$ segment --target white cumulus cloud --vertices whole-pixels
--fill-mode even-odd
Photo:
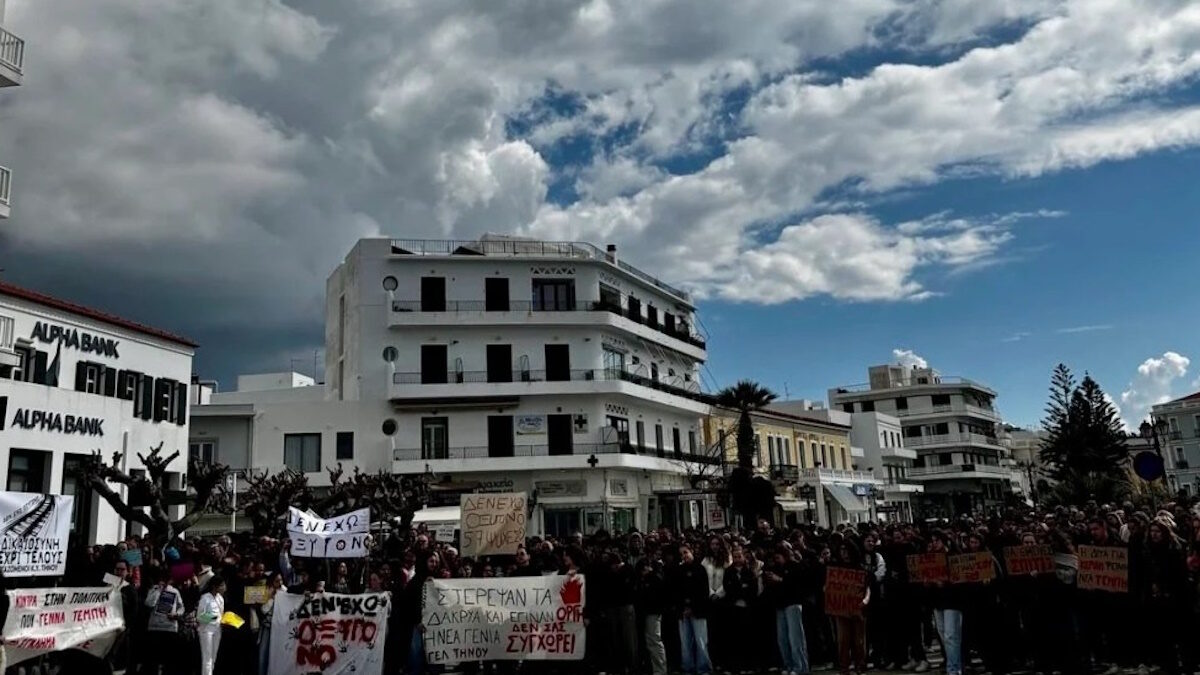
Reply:
[[[1167,351],[1159,357],[1149,357],[1138,366],[1135,376],[1121,396],[1121,407],[1122,415],[1127,427],[1136,428],[1147,418],[1152,406],[1169,401],[1179,394],[1173,390],[1175,383],[1186,377],[1190,363],[1189,358],[1173,351]]]
[[[893,348],[892,353],[893,360],[898,364],[908,369],[914,368],[928,368],[928,363],[925,359],[910,349]]]

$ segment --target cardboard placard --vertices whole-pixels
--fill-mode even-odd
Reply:
[[[1037,574],[1049,574],[1055,571],[1054,559],[1051,547],[1046,545],[1026,545],[1024,546],[1011,546],[1004,549],[1005,562],[1008,575],[1013,576],[1019,576]]]
[[[519,547],[524,544],[526,531],[526,493],[477,494],[461,495],[460,540],[461,556],[475,558],[485,555],[514,555]]]
[[[990,552],[985,551],[981,552],[957,554],[948,556],[949,577],[951,583],[988,583],[995,579],[995,569],[994,560]]]
[[[370,524],[368,507],[335,517],[323,519],[289,506],[287,529],[291,543],[290,555],[295,558],[356,558],[368,555],[367,540]]]
[[[949,571],[946,553],[926,553],[907,556],[906,560],[908,569],[910,583],[944,583],[949,581]]]
[[[281,594],[276,596],[270,634],[268,675],[297,675],[347,673],[358,675],[382,675],[383,655],[391,604],[390,593],[351,594],[317,593],[309,595]]]
[[[853,617],[861,617],[863,610],[863,601],[866,590],[866,572],[860,569],[837,567],[828,567],[826,571],[825,594],[825,613],[830,616]]]
[[[143,565],[143,557],[141,549],[129,549],[123,552],[122,556],[129,567],[139,567]]]
[[[1078,579],[1078,589],[1083,590],[1094,590],[1121,593],[1128,592],[1128,549],[1121,547],[1113,547],[1081,545],[1077,550],[1079,564]]]
[[[506,660],[559,661],[580,660],[584,657],[586,636],[583,614],[586,592],[584,575],[555,575],[537,577],[435,580],[425,585],[422,619],[426,657],[429,664],[454,664],[466,662]]]
[[[244,592],[243,603],[247,605],[261,605],[266,603],[269,598],[269,593],[268,588],[265,583],[261,584],[251,585],[244,587]]]

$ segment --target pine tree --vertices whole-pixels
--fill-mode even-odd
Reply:
[[[1072,395],[1076,387],[1074,378],[1067,366],[1060,363],[1055,369],[1051,379],[1050,400],[1046,409],[1046,417],[1042,424],[1047,436],[1039,452],[1040,459],[1048,468],[1047,473],[1056,480],[1063,480],[1064,471],[1069,464],[1070,449],[1075,445],[1073,436],[1074,428],[1071,422],[1071,411]]]
[[[1039,453],[1040,458],[1049,468],[1047,473],[1059,483],[1054,493],[1062,500],[1075,501],[1096,498],[1113,499],[1129,489],[1125,466],[1129,452],[1124,443],[1125,435],[1115,407],[1098,384],[1088,374],[1077,387],[1069,369],[1060,363],[1052,376],[1049,401],[1043,423],[1047,436]]]

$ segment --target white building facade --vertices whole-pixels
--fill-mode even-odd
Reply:
[[[23,79],[23,72],[25,43],[21,38],[9,31],[5,23],[5,0],[0,0],[0,88],[20,86]],[[3,157],[0,157],[0,219],[7,219],[10,214],[10,209],[12,174]]]
[[[706,357],[706,346],[695,330],[694,308],[687,295],[616,259],[616,252],[582,244],[486,237],[477,241],[361,240],[326,282],[326,386],[212,394],[208,406],[196,406],[192,447],[232,466],[276,470],[287,466],[308,473],[313,486],[328,480],[323,470],[334,465],[401,474],[430,473],[465,490],[524,491],[532,496],[531,534],[690,524],[698,509],[689,503],[693,478],[721,459],[702,446],[701,423],[711,400],[699,387],[699,368]]]
[[[1151,412],[1154,428],[1164,461],[1168,484],[1173,492],[1183,491],[1190,495],[1200,494],[1200,392],[1154,406]]]
[[[180,491],[186,471],[185,451],[188,439],[188,393],[194,345],[186,339],[21,288],[0,282],[0,469],[5,491],[76,495],[72,535],[78,543],[112,543],[132,532],[113,510],[73,477],[72,470],[97,450],[108,460],[116,450],[124,453],[124,469],[134,473],[144,469],[137,455],[161,443],[167,456],[177,450],[182,454],[169,467],[168,488]]]
[[[850,413],[881,413],[898,419],[902,430],[902,448],[917,453],[905,478],[923,486],[923,493],[913,494],[916,517],[952,516],[1002,506],[1011,492],[1012,473],[1006,451],[996,433],[1000,418],[994,407],[996,392],[980,384],[963,378],[943,377],[931,368],[911,369],[895,365],[870,367],[868,384],[834,388],[829,391],[830,408]]]

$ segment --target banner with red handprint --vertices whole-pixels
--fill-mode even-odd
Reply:
[[[586,592],[584,575],[511,578],[432,580],[426,584],[422,617],[425,649],[428,664],[440,664],[500,660],[581,660],[585,652],[585,630],[583,616]]]

